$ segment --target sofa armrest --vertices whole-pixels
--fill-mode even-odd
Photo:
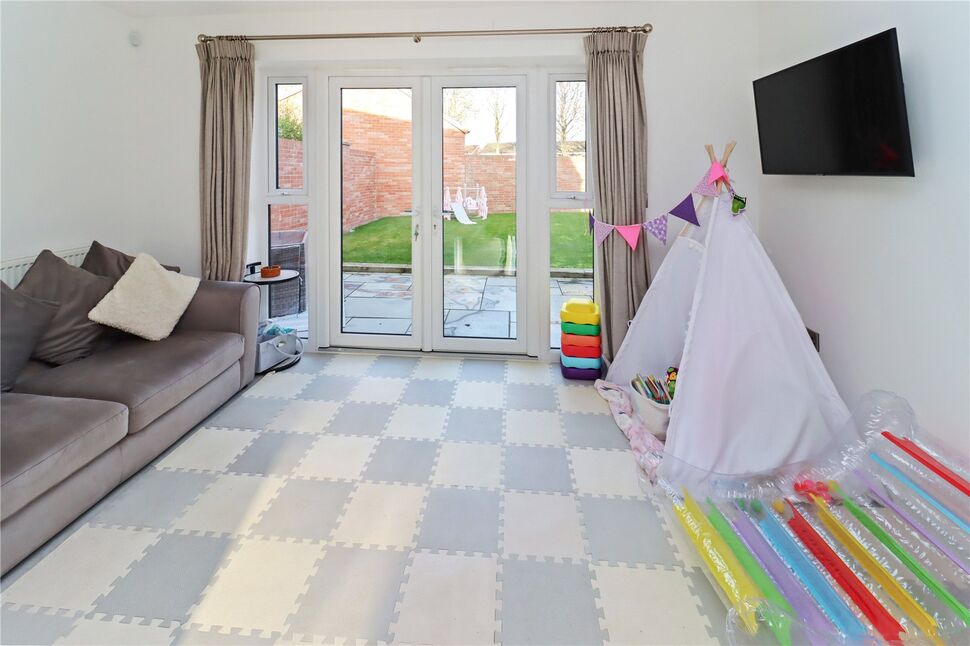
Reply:
[[[202,280],[195,295],[177,325],[177,329],[236,332],[244,337],[244,352],[241,362],[240,389],[252,381],[255,375],[256,345],[260,299],[259,289],[256,285],[239,282],[229,282]]]

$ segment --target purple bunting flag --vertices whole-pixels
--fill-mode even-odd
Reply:
[[[666,245],[667,237],[667,214],[664,214],[643,224],[643,227],[652,235],[659,240],[662,244]]]
[[[682,202],[669,211],[669,214],[680,218],[688,222],[697,226],[700,226],[695,209],[692,195],[688,194]]]
[[[614,225],[608,224],[594,219],[594,238],[597,245],[601,245],[614,229]]]
[[[711,179],[712,175],[711,169],[709,170],[694,188],[692,192],[700,195],[714,197],[719,194],[719,190],[716,181]]]

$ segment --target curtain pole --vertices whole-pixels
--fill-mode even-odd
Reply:
[[[522,29],[464,30],[408,32],[371,32],[316,34],[283,34],[236,36],[212,36],[200,33],[197,40],[201,43],[223,38],[229,38],[253,41],[302,40],[355,39],[411,38],[417,44],[425,38],[442,37],[514,36],[530,35],[587,34],[601,32],[632,32],[650,34],[654,28],[649,22],[639,26],[624,26],[599,28],[556,28]]]

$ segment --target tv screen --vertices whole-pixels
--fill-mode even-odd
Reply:
[[[914,171],[902,76],[895,28],[754,81],[754,91],[763,173],[768,174],[799,175],[865,175],[914,176]]]

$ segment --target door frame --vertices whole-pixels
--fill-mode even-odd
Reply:
[[[424,237],[425,192],[426,146],[422,144],[426,138],[423,128],[426,122],[421,112],[424,101],[424,85],[421,77],[412,75],[388,76],[348,76],[329,77],[327,101],[329,107],[326,149],[326,157],[329,161],[326,227],[328,231],[329,260],[326,264],[327,280],[329,287],[329,345],[362,348],[409,350],[422,350],[425,338],[424,307],[426,289],[423,257]],[[342,118],[341,89],[411,88],[412,94],[412,214],[411,218],[412,262],[412,322],[410,335],[351,333],[343,332],[342,207]]]
[[[466,75],[434,75],[426,78],[430,83],[427,102],[431,112],[431,147],[429,201],[428,215],[432,219],[428,244],[431,261],[430,304],[431,314],[429,318],[431,349],[437,351],[516,354],[526,354],[529,316],[526,296],[529,289],[529,258],[526,252],[528,236],[528,202],[527,177],[529,146],[527,120],[528,111],[527,76],[523,74],[470,74]],[[443,217],[438,205],[443,193],[443,111],[441,102],[442,90],[447,87],[489,88],[494,87],[512,87],[516,89],[515,116],[516,148],[515,197],[516,219],[516,335],[514,339],[463,337],[445,337],[444,329]]]

